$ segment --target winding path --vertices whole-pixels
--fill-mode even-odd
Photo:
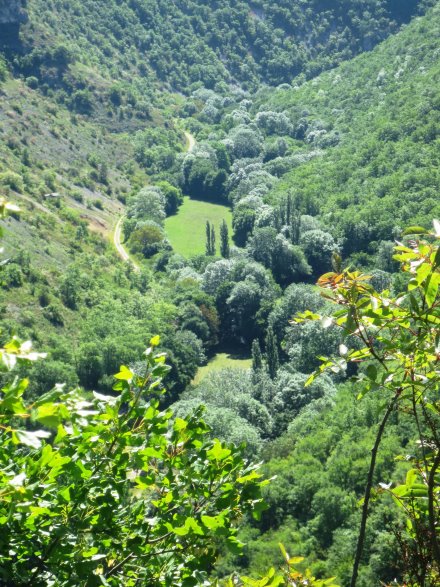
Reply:
[[[184,131],[184,134],[186,138],[187,142],[187,152],[191,152],[194,148],[196,144],[196,141],[193,135],[186,131]]]
[[[114,245],[119,255],[122,260],[131,264],[135,272],[139,272],[140,268],[138,264],[132,259],[127,251],[123,245],[121,240],[122,230],[122,224],[125,216],[121,216],[118,221],[115,227],[114,235],[113,239]],[[184,134],[187,141],[187,146],[186,148],[187,152],[191,152],[194,148],[196,144],[196,140],[192,134],[184,130]]]
[[[122,216],[118,221],[115,228],[114,235],[114,244],[116,248],[119,255],[123,261],[131,263],[132,267],[137,272],[141,271],[139,265],[131,258],[129,254],[126,250],[121,241],[122,228],[122,224],[125,217],[126,216]]]

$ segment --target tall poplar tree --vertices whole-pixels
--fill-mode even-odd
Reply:
[[[273,379],[275,378],[279,367],[279,360],[277,339],[272,327],[269,327],[267,332],[266,341],[266,360],[269,376]]]
[[[206,226],[205,231],[206,235],[205,250],[206,255],[209,256],[211,255],[211,230],[209,221],[206,221]]]
[[[254,339],[252,345],[252,368],[253,372],[261,370],[263,365],[262,355],[260,345],[258,339]]]
[[[223,220],[220,229],[220,240],[221,238],[220,247],[220,252],[222,257],[228,259],[230,256],[230,252],[229,237],[228,228],[225,220]]]
[[[211,256],[215,256],[216,254],[216,240],[215,229],[213,224],[211,224],[211,237],[210,235]]]

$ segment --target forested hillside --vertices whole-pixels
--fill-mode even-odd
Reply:
[[[364,0],[360,2],[323,2],[319,0],[295,2],[279,1],[232,2],[227,0],[212,3],[200,1],[178,2],[135,0],[120,2],[112,1],[45,2],[37,0],[29,3],[30,22],[26,37],[32,50],[24,65],[28,71],[44,63],[40,76],[51,86],[51,80],[45,64],[60,44],[64,47],[64,59],[73,63],[77,62],[99,70],[101,74],[117,78],[120,85],[137,86],[148,96],[148,87],[156,79],[169,89],[187,92],[194,84],[210,88],[223,83],[238,83],[249,89],[257,87],[262,81],[274,85],[290,81],[300,73],[309,78],[362,51],[371,49],[432,2],[408,0],[398,3],[387,0]],[[69,83],[81,83],[73,74]],[[133,75],[140,78],[132,84]]]
[[[434,0],[232,1],[93,0],[0,2],[0,211],[5,263],[1,264],[2,391],[0,405],[2,483],[11,488],[0,517],[8,529],[0,540],[0,584],[13,578],[13,585],[200,585],[217,580],[227,585],[399,586],[436,587],[440,576],[438,400],[439,240],[440,189],[440,4]],[[281,542],[288,570],[255,580],[278,563]],[[262,460],[267,485],[243,459]],[[46,358],[29,363],[29,340]]]
[[[316,83],[304,86],[295,92],[281,91],[263,95],[256,108],[290,113],[290,117],[301,117],[310,144],[318,147],[333,142],[335,146],[310,162],[286,174],[274,192],[275,199],[291,186],[305,205],[325,216],[344,241],[344,255],[359,251],[374,253],[375,243],[392,238],[407,223],[429,224],[430,218],[439,214],[438,190],[440,179],[437,172],[440,106],[437,30],[439,25],[437,9],[431,19],[421,20],[370,54],[362,56],[331,73],[322,75]]]

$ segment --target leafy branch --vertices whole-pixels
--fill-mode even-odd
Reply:
[[[318,282],[324,297],[340,308],[329,318],[307,311],[295,317],[294,321],[300,324],[309,320],[320,320],[325,328],[333,324],[341,327],[345,340],[358,339],[362,347],[349,350],[345,344],[340,346],[340,357],[322,357],[320,366],[309,378],[306,385],[310,385],[322,372],[343,372],[351,361],[359,366],[357,379],[361,387],[358,399],[371,392],[380,393],[389,399],[373,446],[363,503],[361,522],[350,587],[355,587],[364,546],[368,511],[378,450],[390,415],[396,407],[406,413],[412,412],[419,436],[425,475],[421,477],[421,488],[414,485],[414,475],[407,477],[407,482],[392,490],[401,508],[403,499],[411,499],[414,513],[412,523],[420,525],[425,524],[430,536],[431,551],[429,572],[434,581],[439,577],[440,569],[439,528],[438,523],[439,515],[436,497],[439,491],[437,470],[440,465],[440,445],[435,418],[440,415],[440,408],[436,396],[439,380],[439,349],[440,303],[438,293],[440,282],[440,223],[435,220],[433,232],[420,227],[410,227],[403,235],[412,237],[407,244],[397,243],[394,259],[402,263],[402,270],[409,275],[407,291],[397,296],[392,296],[389,291],[377,292],[369,283],[369,276],[350,270],[325,274]],[[428,508],[419,500],[420,495],[428,500]],[[417,412],[420,405],[423,422]],[[427,456],[427,447],[432,454]],[[430,438],[425,437],[430,430]]]

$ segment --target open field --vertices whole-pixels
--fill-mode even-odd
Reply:
[[[203,378],[211,372],[227,368],[244,369],[250,369],[252,364],[252,359],[239,357],[228,353],[218,353],[204,366],[199,368],[197,373],[192,383],[196,385],[201,382]]]
[[[167,218],[165,222],[165,229],[168,237],[175,252],[185,257],[201,254],[205,254],[205,234],[206,220],[215,226],[217,252],[219,255],[220,235],[220,226],[223,220],[227,222],[230,238],[232,234],[232,214],[229,208],[225,206],[192,199],[185,197],[184,202],[180,208],[178,214]]]

